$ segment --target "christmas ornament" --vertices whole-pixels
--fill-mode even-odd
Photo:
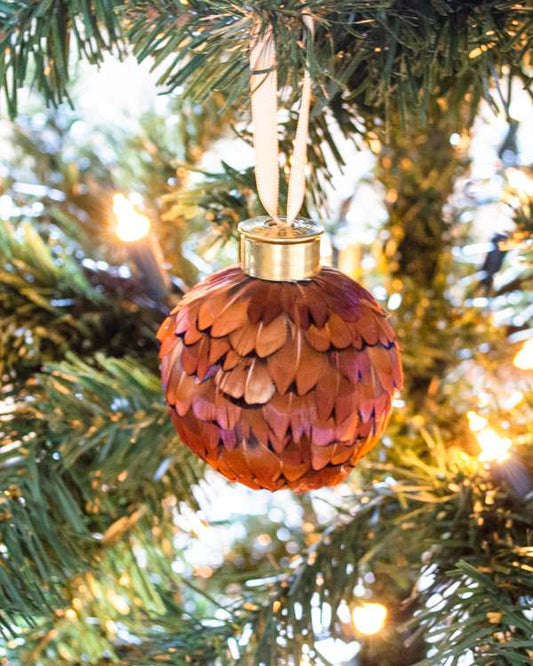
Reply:
[[[259,196],[269,215],[240,223],[241,265],[219,271],[193,288],[164,322],[159,331],[162,380],[170,416],[184,443],[220,473],[251,488],[275,490],[287,487],[299,492],[341,482],[359,460],[380,438],[389,417],[393,392],[403,384],[398,344],[384,312],[368,291],[338,271],[320,266],[320,224],[297,218],[304,196],[304,176],[311,82],[306,70],[290,175],[286,220],[278,216],[278,157],[276,119],[275,53],[271,27],[255,30],[251,52],[252,115],[255,127],[256,175]],[[310,36],[313,25],[308,14],[304,17]]]
[[[274,223],[267,217],[241,223],[242,265],[217,272],[190,290],[160,328],[162,379],[171,418],[184,443],[224,476],[253,488],[308,490],[341,482],[356,463],[381,437],[390,414],[392,394],[403,384],[398,343],[382,309],[368,291],[337,270],[319,267],[318,243],[320,230],[310,221],[297,221],[291,228]]]

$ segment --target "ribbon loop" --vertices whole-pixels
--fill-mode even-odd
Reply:
[[[277,82],[275,46],[272,28],[269,24],[261,34],[261,26],[258,20],[255,26],[250,54],[250,68],[251,106],[253,129],[253,140],[256,159],[255,173],[258,192],[260,200],[271,217],[278,221],[279,190],[278,144],[277,129]]]
[[[255,172],[258,193],[263,206],[272,218],[279,222],[279,156],[277,118],[277,80],[275,42],[272,27],[269,23],[264,29],[258,19],[254,27],[250,52],[250,76],[251,108],[253,128],[253,141],[256,161]],[[303,203],[305,191],[305,174],[311,94],[311,76],[307,66],[304,75],[297,127],[293,147],[292,163],[289,178],[286,223],[291,225],[296,218]],[[303,15],[304,23],[310,34],[314,36],[314,26],[312,16],[306,11]]]

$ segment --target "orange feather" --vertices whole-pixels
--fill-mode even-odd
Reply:
[[[359,459],[375,445],[387,425],[394,392],[402,387],[403,379],[398,342],[382,308],[366,290],[335,269],[323,268],[310,280],[299,282],[268,282],[246,276],[238,266],[217,272],[189,291],[159,328],[161,374],[170,416],[183,442],[222,474],[249,487],[275,490],[288,487],[298,492],[342,482]]]

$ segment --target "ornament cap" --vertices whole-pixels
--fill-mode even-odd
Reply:
[[[238,227],[240,235],[240,258],[242,270],[250,276],[271,281],[296,281],[312,278],[320,270],[320,236],[325,230],[320,223],[304,218],[299,218],[289,225],[282,218],[275,220],[267,215],[242,221]]]

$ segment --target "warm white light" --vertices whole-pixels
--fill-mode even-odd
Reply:
[[[355,607],[352,614],[353,624],[357,632],[366,635],[375,635],[384,627],[388,612],[386,607],[380,603],[374,603],[368,602]]]
[[[470,411],[467,414],[469,423],[469,427],[472,432],[479,432],[483,430],[488,424],[488,422],[486,418],[479,415],[476,412]]]
[[[515,355],[513,361],[514,366],[522,370],[533,370],[533,338],[529,338],[529,339],[525,341],[523,345]]]
[[[479,460],[483,462],[502,462],[509,458],[512,443],[510,439],[502,437],[495,432],[492,428],[488,427],[488,422],[486,418],[470,410],[467,414],[470,429],[475,435],[481,449],[479,456]]]
[[[481,448],[481,452],[478,459],[483,462],[502,462],[510,457],[510,450],[512,443],[510,439],[500,437],[495,431],[490,428],[486,428],[479,432],[476,437]]]
[[[116,224],[115,231],[119,239],[126,242],[132,242],[137,241],[146,236],[150,229],[150,222],[147,217],[139,213],[133,203],[122,194],[115,194],[113,198],[113,211],[116,217]]]

